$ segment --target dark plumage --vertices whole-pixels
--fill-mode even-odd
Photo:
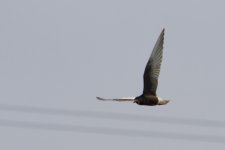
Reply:
[[[98,97],[97,98],[97,99],[107,101],[107,100],[120,101],[132,101],[140,105],[147,105],[151,106],[158,105],[163,105],[168,103],[170,101],[161,98],[157,96],[156,92],[158,84],[158,79],[160,71],[163,56],[163,52],[164,34],[165,31],[164,28],[159,36],[157,41],[154,47],[151,55],[146,65],[143,77],[144,81],[144,83],[143,94],[139,96],[134,98],[132,97],[128,98],[110,99],[106,99]]]

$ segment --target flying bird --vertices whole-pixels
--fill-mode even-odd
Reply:
[[[99,100],[106,101],[117,101],[121,102],[130,101],[135,103],[139,105],[146,105],[151,106],[160,105],[164,105],[168,103],[169,101],[170,100],[159,98],[161,97],[157,96],[156,92],[158,84],[158,79],[160,71],[163,55],[164,34],[165,30],[166,29],[163,29],[157,40],[155,45],[153,49],[150,57],[146,65],[144,72],[143,78],[144,82],[144,86],[142,95],[135,97],[116,98],[114,99],[107,99],[99,97],[95,97]]]

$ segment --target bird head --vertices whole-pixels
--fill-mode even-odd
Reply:
[[[137,96],[134,100],[134,103],[141,105],[142,103],[140,98],[138,97]]]

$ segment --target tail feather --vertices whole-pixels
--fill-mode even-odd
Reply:
[[[159,105],[164,105],[168,103],[170,101],[168,100],[160,100],[158,104]]]

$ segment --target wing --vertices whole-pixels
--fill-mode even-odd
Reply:
[[[156,93],[158,82],[158,78],[160,71],[162,60],[163,52],[164,34],[164,28],[159,36],[157,41],[154,47],[151,55],[147,63],[144,73],[143,77],[144,79],[144,85],[143,94],[146,95],[150,94],[151,95],[155,95],[156,97]]]
[[[135,98],[135,97],[119,98],[117,99],[107,99],[99,97],[95,97],[99,100],[106,101],[120,101],[118,102],[132,101],[133,102]]]

